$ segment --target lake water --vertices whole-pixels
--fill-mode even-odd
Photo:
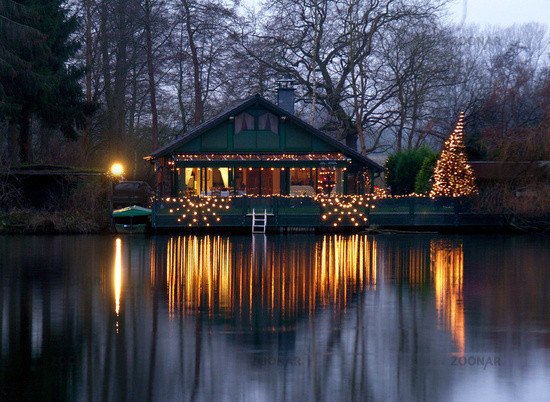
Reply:
[[[0,399],[111,400],[241,400],[245,401],[392,400],[549,400],[550,394],[550,237],[534,235],[383,235],[377,236],[251,235],[247,236],[72,236],[0,237],[0,334],[1,346]]]

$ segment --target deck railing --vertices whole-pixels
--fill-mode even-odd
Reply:
[[[153,206],[153,227],[162,228],[206,227],[215,226],[238,227],[252,227],[252,210],[262,211],[266,210],[269,216],[267,227],[362,227],[372,225],[383,227],[432,226],[500,226],[506,223],[502,217],[478,212],[467,199],[443,198],[435,200],[425,197],[410,196],[377,198],[370,196],[345,195],[347,196],[266,196],[262,197],[240,196],[223,197],[219,196],[200,197],[196,196],[156,199]]]

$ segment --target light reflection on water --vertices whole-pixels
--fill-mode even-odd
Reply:
[[[115,241],[116,246],[115,249],[114,277],[115,301],[116,306],[115,311],[118,317],[120,310],[120,297],[122,286],[122,258],[121,243],[121,239],[117,238]]]
[[[438,320],[440,327],[451,333],[454,340],[456,342],[459,355],[463,355],[465,350],[464,308],[462,299],[463,277],[463,249],[462,243],[450,242],[438,239],[439,240],[432,240],[430,246],[430,258],[431,262],[430,269],[431,276],[434,286],[436,307],[438,312]]]
[[[450,398],[535,399],[549,392],[550,310],[548,301],[550,244],[547,238],[526,236],[341,236],[256,236],[128,236],[116,239],[106,236],[0,237],[1,287],[0,303],[1,353],[0,399],[12,397],[103,400],[180,399],[294,400],[435,399]]]
[[[261,309],[272,323],[275,319],[285,321],[296,320],[298,316],[314,314],[317,308],[331,306],[335,309],[345,307],[350,295],[366,288],[374,288],[376,284],[375,241],[362,237],[327,236],[306,248],[290,246],[286,243],[272,242],[263,236],[256,236],[253,243],[232,243],[228,237],[174,237],[155,247],[153,253],[161,257],[155,267],[165,267],[165,274],[159,273],[159,280],[165,281],[170,317],[195,311],[200,307],[206,309],[210,315],[217,314],[228,319],[251,320],[254,309]]]

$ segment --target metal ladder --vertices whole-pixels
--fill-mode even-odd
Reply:
[[[257,214],[255,213],[255,209],[253,209],[252,214],[252,232],[253,234],[257,233],[261,233],[265,234],[267,222],[267,211],[265,208],[263,214]]]

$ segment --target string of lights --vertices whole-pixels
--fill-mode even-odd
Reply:
[[[328,162],[332,161],[345,162],[352,161],[340,153],[326,153],[292,154],[254,153],[231,153],[227,154],[217,153],[212,153],[210,154],[180,154],[174,156],[174,160],[180,162],[207,161],[256,161],[260,162],[264,161],[268,162],[279,161],[303,161]],[[173,165],[175,161],[170,161],[169,164]]]
[[[278,214],[293,213],[300,213],[302,208],[318,216],[320,223],[324,226],[340,227],[359,226],[368,226],[370,212],[380,207],[380,213],[392,212],[387,209],[405,205],[409,208],[409,200],[425,200],[423,205],[433,205],[424,203],[431,198],[426,194],[388,195],[381,192],[377,194],[355,195],[334,195],[318,194],[314,196],[298,195],[254,195],[206,196],[162,197],[155,200],[156,214],[160,216],[172,216],[178,225],[193,227],[208,227],[212,225],[218,225],[222,226],[227,222],[233,222],[230,226],[234,224],[236,218],[240,219],[245,215],[250,215],[251,205],[277,206]],[[439,210],[446,208],[445,204],[435,207]],[[395,205],[392,200],[400,201]],[[384,200],[390,201],[389,205]],[[283,208],[287,212],[281,212]]]
[[[206,196],[204,197],[180,197],[176,198],[170,197],[159,199],[159,213],[177,216],[177,222],[190,227],[197,226],[210,226],[212,222],[220,224],[223,215],[230,214],[236,210],[240,210],[243,204],[238,200],[244,198],[245,196],[232,196],[226,197]],[[318,195],[314,197],[300,196],[278,196],[247,196],[245,198],[256,198],[267,199],[275,197],[283,199],[291,199],[297,201],[309,201],[319,208],[321,218],[325,224],[335,227],[343,225],[352,226],[365,226],[368,221],[368,211],[375,207],[369,203],[377,197],[362,195],[354,195],[336,196]]]
[[[324,169],[319,171],[317,190],[325,194],[330,194],[331,190],[335,185],[335,170],[324,170]]]
[[[474,172],[468,160],[463,139],[463,127],[464,113],[461,113],[458,123],[453,133],[445,143],[440,157],[434,171],[434,180],[432,188],[429,195],[433,198],[442,196],[447,197],[453,197],[470,196],[477,193],[477,189]]]
[[[317,195],[312,197],[300,195],[245,195],[169,197],[156,199],[161,213],[177,216],[177,222],[190,227],[205,226],[221,222],[224,215],[238,215],[243,213],[243,206],[248,206],[248,203],[239,202],[240,199],[269,199],[275,197],[283,200],[288,199],[294,200],[296,205],[302,205],[304,201],[317,207],[323,223],[334,227],[343,226],[364,226],[368,224],[369,211],[375,208],[372,201],[386,199],[427,198],[424,194],[388,195],[383,189],[375,188],[375,194],[359,195],[330,195],[335,182],[335,170],[329,169],[318,169]],[[463,133],[463,117],[462,113],[457,127],[447,141],[434,173],[435,182],[429,197],[433,198],[437,196],[454,197],[473,194],[477,191],[472,169],[468,162],[462,137]],[[302,155],[290,154],[208,154],[194,154],[192,155],[178,155],[176,161],[210,161],[223,160],[260,161],[313,160],[347,160],[340,154],[306,154]],[[370,188],[370,176],[361,177]],[[168,163],[174,165],[174,160]]]

